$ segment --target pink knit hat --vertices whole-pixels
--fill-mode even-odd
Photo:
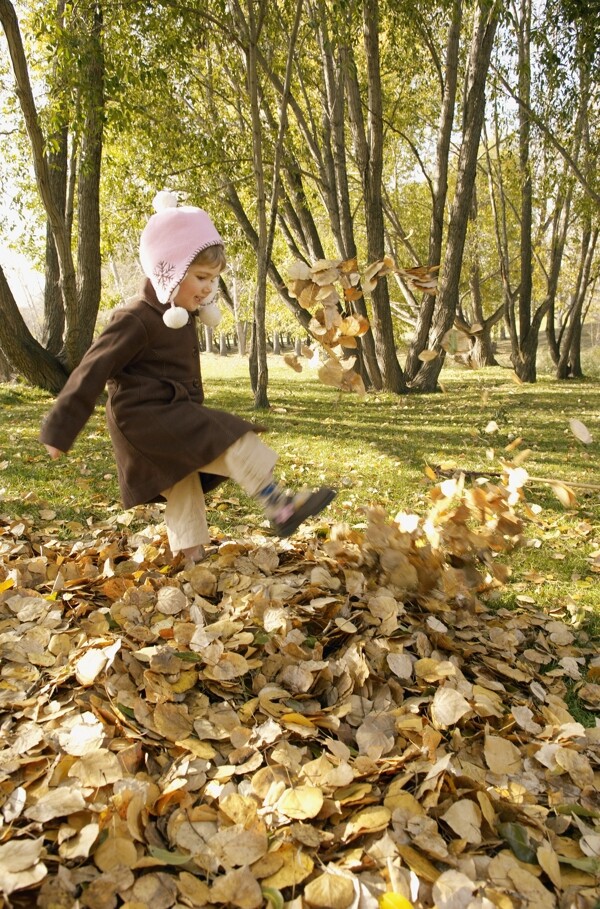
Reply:
[[[155,196],[153,203],[156,213],[151,216],[141,235],[140,244],[140,259],[143,272],[150,281],[160,302],[166,304],[170,302],[176,313],[167,310],[164,318],[168,327],[180,327],[188,321],[187,311],[174,307],[173,299],[190,265],[200,251],[214,245],[223,245],[223,241],[207,213],[202,209],[191,206],[177,206],[177,197],[170,192],[162,191]]]

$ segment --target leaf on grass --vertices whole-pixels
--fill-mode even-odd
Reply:
[[[585,424],[577,419],[569,419],[569,426],[574,436],[585,445],[591,444],[593,440],[592,435]]]

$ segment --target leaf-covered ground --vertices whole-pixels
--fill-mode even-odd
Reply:
[[[133,534],[113,523],[91,525],[76,543],[57,540],[48,530],[5,518],[0,521],[0,817],[0,905],[60,909],[223,907],[405,909],[409,906],[445,909],[593,909],[600,897],[600,727],[585,728],[567,707],[573,690],[591,714],[600,706],[600,661],[595,647],[560,608],[553,614],[537,611],[525,596],[515,610],[494,609],[492,595],[502,586],[509,552],[521,542],[523,504],[517,478],[464,488],[460,477],[433,487],[431,509],[421,517],[367,510],[363,527],[335,526],[328,540],[309,533],[284,542],[264,536],[221,541],[202,565],[172,564],[157,509],[146,510],[147,527]]]

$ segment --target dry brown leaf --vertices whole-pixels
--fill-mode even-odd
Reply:
[[[298,358],[296,354],[290,353],[286,353],[283,357],[285,363],[292,368],[295,372],[302,372],[303,367]]]
[[[301,820],[316,817],[321,809],[323,804],[324,799],[322,791],[320,788],[312,786],[299,786],[293,789],[286,789],[281,795],[277,801],[276,806],[277,810],[286,817]]]
[[[452,829],[459,837],[469,843],[476,845],[482,843],[482,834],[481,829],[482,815],[479,805],[469,799],[459,799],[453,803],[441,817]]]
[[[584,444],[587,445],[591,444],[593,440],[591,433],[585,424],[576,419],[570,419],[569,424],[571,431],[576,438]]]
[[[109,835],[98,847],[93,853],[93,857],[96,865],[101,871],[108,872],[121,867],[129,868],[133,868],[137,861],[138,856],[136,846],[130,839],[119,836],[111,836]]]
[[[444,686],[436,690],[431,707],[431,714],[434,725],[439,728],[448,727],[454,725],[463,717],[472,710],[471,706],[467,700],[457,691],[453,688]]]
[[[304,898],[309,906],[320,907],[320,909],[346,909],[354,902],[355,894],[355,888],[352,880],[345,876],[327,871],[305,885]]]

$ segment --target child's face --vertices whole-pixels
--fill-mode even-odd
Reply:
[[[222,270],[220,266],[213,266],[205,264],[193,264],[188,270],[181,283],[174,299],[175,304],[189,312],[193,312],[206,301],[208,296],[212,295],[218,284],[218,277]]]

